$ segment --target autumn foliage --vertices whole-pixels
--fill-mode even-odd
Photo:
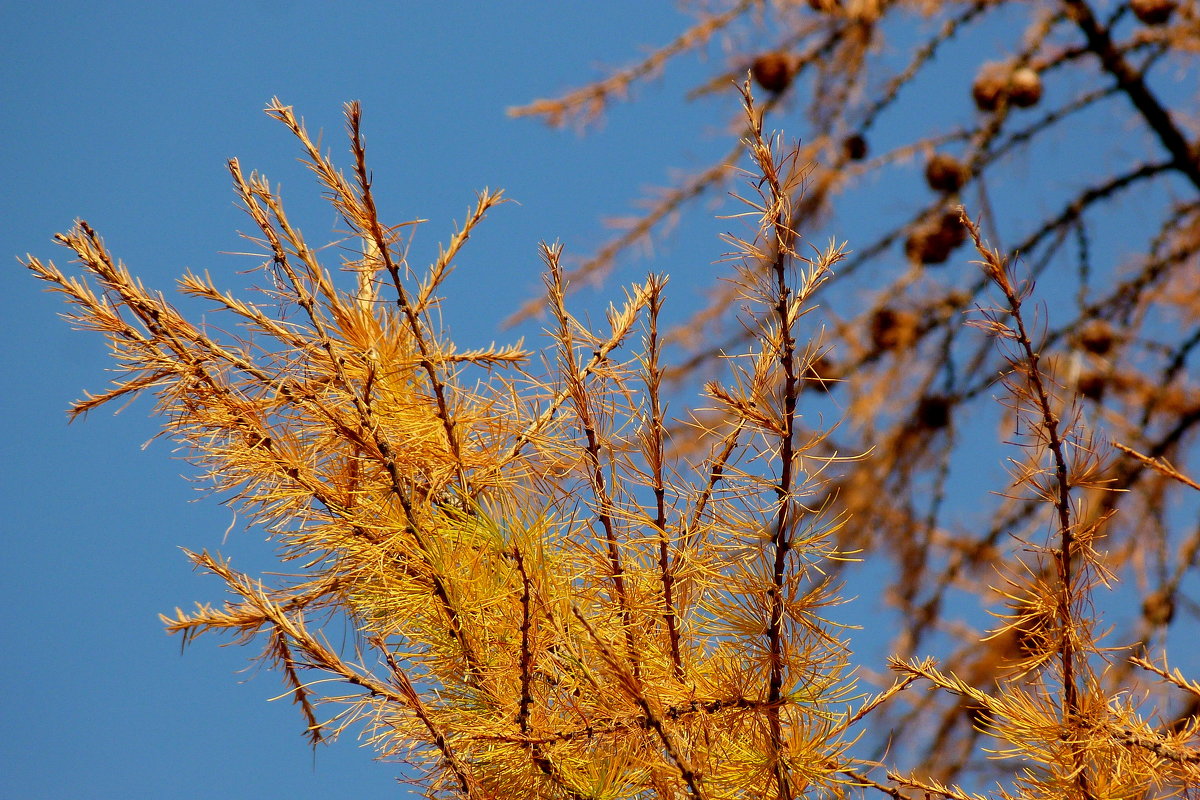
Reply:
[[[850,595],[870,604],[893,634],[890,650],[908,659],[936,652],[942,664],[983,693],[997,693],[997,664],[1021,659],[1043,633],[1040,612],[1003,634],[982,639],[990,613],[1025,615],[1028,605],[992,588],[1040,573],[1031,556],[1048,523],[1040,493],[1010,491],[995,481],[993,495],[963,497],[990,465],[1009,456],[1017,482],[1034,466],[1019,452],[998,447],[1024,431],[1015,402],[996,408],[1013,354],[964,320],[995,304],[997,287],[973,266],[972,236],[958,209],[965,206],[998,256],[1039,287],[1024,311],[1042,370],[1066,420],[1085,421],[1098,437],[1088,481],[1075,486],[1081,523],[1104,523],[1103,576],[1117,587],[1093,597],[1113,667],[1097,675],[1106,692],[1155,697],[1171,726],[1186,727],[1200,709],[1193,698],[1161,693],[1128,662],[1164,647],[1176,655],[1190,651],[1199,607],[1194,600],[1200,509],[1194,489],[1162,472],[1168,460],[1195,474],[1200,408],[1195,368],[1200,338],[1200,139],[1194,123],[1200,28],[1195,0],[985,2],[838,0],[688,3],[677,35],[590,83],[511,109],[513,116],[582,131],[640,123],[638,105],[661,104],[683,78],[688,102],[708,113],[708,124],[683,133],[681,151],[711,150],[714,129],[745,131],[736,85],[749,75],[758,89],[767,124],[795,135],[811,173],[791,204],[789,225],[813,241],[848,238],[850,248],[809,319],[824,330],[821,396],[805,392],[801,407],[838,413],[845,422],[827,435],[819,452],[862,456],[839,466],[822,495],[850,519],[838,536],[842,548],[871,554],[861,570],[840,569]],[[664,166],[663,186],[638,191],[637,208],[601,246],[570,265],[574,285],[611,275],[628,276],[639,249],[650,241],[659,255],[696,230],[745,165],[746,140],[730,136],[733,145]],[[942,693],[882,708],[875,724],[891,736],[871,752],[914,761],[927,775],[983,786],[1010,773],[1006,761],[986,758],[976,707]],[[754,334],[738,321],[738,285],[717,281],[688,321],[669,330],[665,340],[687,352],[666,377],[683,387],[720,372],[723,354],[744,351]],[[552,74],[543,90],[562,89]]]
[[[109,389],[74,404],[75,415],[136,394],[152,394],[166,434],[184,444],[214,490],[277,544],[290,579],[248,575],[216,552],[190,553],[194,565],[217,576],[236,599],[163,617],[168,630],[190,640],[210,631],[257,644],[287,685],[313,744],[353,729],[389,760],[409,762],[429,795],[479,798],[778,797],[873,794],[901,798],[976,796],[929,767],[954,749],[906,764],[886,748],[890,732],[944,726],[942,706],[905,702],[914,692],[943,696],[972,721],[975,744],[1005,766],[990,796],[1092,798],[1191,795],[1200,780],[1196,717],[1169,720],[1126,686],[1129,669],[1196,703],[1200,687],[1148,650],[1113,655],[1102,646],[1093,597],[1114,579],[1105,557],[1113,453],[1082,424],[1075,395],[1056,385],[1027,316],[1032,287],[963,214],[954,220],[974,243],[996,307],[970,318],[1004,353],[1014,441],[1012,498],[1032,503],[1048,534],[1016,540],[1022,567],[993,576],[995,629],[974,635],[975,652],[990,654],[986,671],[961,674],[934,659],[897,652],[886,664],[865,662],[838,621],[842,574],[852,563],[887,563],[848,532],[859,524],[830,487],[871,453],[830,453],[827,432],[802,423],[800,397],[806,390],[832,391],[821,365],[841,355],[822,346],[808,312],[846,254],[837,244],[811,250],[791,223],[809,164],[779,138],[766,134],[748,82],[743,87],[748,164],[741,216],[727,240],[747,343],[723,356],[721,376],[703,385],[690,413],[668,417],[660,314],[668,281],[657,274],[629,287],[598,330],[571,315],[560,246],[544,246],[548,345],[541,360],[519,346],[460,351],[438,326],[439,287],[474,228],[503,196],[485,190],[429,268],[419,273],[404,258],[404,229],[379,220],[356,105],[347,108],[352,164],[348,178],[319,150],[291,109],[275,101],[267,110],[297,137],[313,172],[341,217],[357,254],[332,271],[292,225],[266,179],[229,163],[236,193],[256,227],[268,302],[249,302],[222,291],[211,277],[187,273],[178,288],[224,313],[223,329],[192,323],[118,264],[86,222],[58,238],[78,259],[86,278],[72,278],[35,257],[26,265],[69,301],[73,323],[108,337],[120,376]],[[878,313],[871,333],[879,349],[906,347],[922,322],[901,312]],[[930,394],[914,424],[930,430],[948,425],[950,405]],[[1147,469],[1192,491],[1197,485],[1168,464],[1126,448]],[[1094,326],[1085,341],[1102,350],[1109,335]]]

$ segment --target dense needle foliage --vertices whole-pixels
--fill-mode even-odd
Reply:
[[[801,423],[801,393],[828,387],[818,368],[826,353],[809,309],[845,255],[840,246],[809,250],[793,223],[809,165],[803,152],[766,133],[748,83],[742,86],[748,178],[728,257],[745,342],[723,354],[721,374],[703,386],[693,412],[668,418],[660,315],[668,278],[655,274],[628,288],[598,330],[571,315],[560,247],[544,246],[549,345],[541,360],[519,346],[459,352],[438,325],[439,287],[476,225],[503,197],[486,190],[430,268],[418,273],[405,259],[405,228],[379,220],[356,104],[346,109],[353,162],[348,178],[315,145],[291,109],[275,101],[267,110],[298,138],[309,165],[348,229],[356,256],[338,266],[354,278],[348,288],[292,225],[266,179],[230,163],[235,189],[256,227],[269,302],[251,303],[221,290],[210,276],[184,275],[179,288],[224,312],[222,329],[194,324],[129,274],[83,221],[58,240],[77,256],[88,279],[73,278],[35,257],[26,265],[72,304],[71,321],[108,337],[121,375],[107,391],[75,403],[74,414],[141,393],[153,394],[166,434],[184,443],[216,491],[277,543],[291,578],[250,576],[215,552],[192,553],[193,563],[223,580],[234,599],[163,617],[169,630],[187,639],[212,631],[265,645],[260,657],[279,669],[314,744],[350,729],[362,732],[384,758],[419,765],[430,795],[484,798],[791,797],[869,793],[904,798],[972,796],[922,764],[900,764],[872,751],[889,736],[884,714],[921,687],[953,699],[1011,768],[996,797],[1141,797],[1194,792],[1200,773],[1196,719],[1164,724],[1137,696],[1108,686],[1103,676],[1128,664],[1195,700],[1200,688],[1158,660],[1116,658],[1101,651],[1091,597],[1111,575],[1103,556],[1109,508],[1092,508],[1109,489],[1109,455],[1078,420],[1074,395],[1055,386],[1024,310],[1031,290],[965,217],[997,307],[973,319],[1006,354],[1005,382],[1019,446],[1011,495],[1043,511],[1050,531],[1019,539],[1022,563],[992,581],[1009,603],[992,638],[1013,642],[981,677],[905,652],[889,661],[892,677],[876,688],[854,677],[859,661],[836,621],[842,565],[877,558],[871,547],[852,551],[846,531],[859,524],[830,488],[871,453],[831,453],[828,433]],[[1162,479],[1196,487],[1163,461],[1139,456]],[[917,705],[914,724],[937,725],[938,707]]]
[[[674,231],[699,229],[711,206],[738,181],[747,147],[740,139],[705,163],[683,155],[712,146],[713,129],[745,130],[734,85],[751,72],[769,125],[796,137],[811,175],[792,200],[788,224],[814,242],[832,234],[852,245],[812,315],[824,328],[827,354],[815,364],[826,400],[811,386],[802,403],[845,411],[845,422],[828,436],[820,452],[862,455],[836,471],[823,496],[851,520],[838,534],[841,548],[872,553],[870,579],[848,574],[848,595],[885,595],[895,651],[909,658],[932,652],[978,690],[993,692],[996,663],[1019,658],[1039,628],[1035,613],[1020,631],[981,642],[980,608],[1027,614],[1021,603],[991,593],[998,576],[1020,576],[1031,567],[1023,541],[1039,541],[1046,522],[1039,496],[1018,492],[963,498],[1019,423],[1011,412],[1000,420],[994,402],[1009,355],[962,319],[993,302],[994,285],[971,264],[971,237],[957,209],[964,204],[996,250],[1039,282],[1039,294],[1025,312],[1042,368],[1058,386],[1057,393],[1118,449],[1096,467],[1105,491],[1078,487],[1091,522],[1107,519],[1104,562],[1122,588],[1098,600],[1119,663],[1159,646],[1180,654],[1194,642],[1200,509],[1195,492],[1136,455],[1169,460],[1195,475],[1200,434],[1200,134],[1196,115],[1200,69],[1200,10],[1187,0],[686,0],[678,35],[586,85],[512,109],[515,116],[590,132],[617,104],[631,103],[607,124],[644,126],[642,106],[663,104],[684,79],[688,102],[711,121],[680,132],[680,159],[638,180],[670,181],[647,192],[608,242],[570,268],[574,286],[612,274],[628,275],[633,254],[648,242],[670,254]],[[886,712],[891,752],[907,747],[945,781],[1006,771],[982,759],[971,705],[929,696],[939,710]],[[688,322],[665,331],[664,339],[689,353],[666,377],[684,387],[719,372],[720,354],[740,351],[754,334],[737,321],[738,284],[718,281]],[[1100,676],[1108,691],[1154,689],[1123,666]],[[1200,710],[1193,698],[1173,698],[1162,712],[1183,726]],[[561,90],[561,77],[550,73],[541,89]],[[610,62],[631,57],[613,49]]]

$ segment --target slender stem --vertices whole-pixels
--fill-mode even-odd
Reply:
[[[401,279],[399,267],[391,253],[391,244],[380,222],[372,191],[372,181],[365,162],[365,146],[361,130],[361,108],[357,102],[347,105],[347,119],[350,130],[355,169],[367,230],[387,269],[397,294],[397,304],[405,316],[420,354],[419,364],[428,376],[443,428],[458,471],[459,488],[465,496],[470,496],[470,489],[464,471],[461,447],[455,420],[450,412],[445,384],[435,363],[433,354],[418,313],[410,299]]]
[[[1125,93],[1172,158],[1172,165],[1188,178],[1195,187],[1200,191],[1200,158],[1171,118],[1170,114],[1149,89],[1142,74],[1130,65],[1113,42],[1109,32],[1096,18],[1086,0],[1063,0],[1064,5],[1087,40],[1088,49],[1097,55],[1104,70],[1116,79],[1118,87]]]
[[[647,346],[646,383],[650,412],[646,434],[650,439],[648,451],[651,471],[651,482],[655,500],[654,524],[659,540],[658,564],[663,594],[663,617],[669,640],[674,676],[680,681],[684,680],[677,609],[674,594],[675,575],[667,529],[666,494],[663,471],[664,455],[664,418],[661,400],[661,386],[663,371],[659,364],[661,346],[657,327],[662,304],[662,291],[666,279],[652,277],[648,285],[649,291],[648,307],[649,327]]]
[[[1004,295],[1016,330],[1009,327],[1006,335],[1017,343],[1025,364],[1022,370],[1029,382],[1029,389],[1036,404],[1042,430],[1054,463],[1054,481],[1053,504],[1056,512],[1059,541],[1054,556],[1058,585],[1056,616],[1059,628],[1058,646],[1063,690],[1062,705],[1063,725],[1073,728],[1079,724],[1080,716],[1079,680],[1082,666],[1072,634],[1076,622],[1075,613],[1076,598],[1074,561],[1077,555],[1075,527],[1071,517],[1070,479],[1065,441],[1060,428],[1060,420],[1052,406],[1051,394],[1042,376],[1039,352],[1029,336],[1022,313],[1022,293],[1012,280],[1004,263],[996,253],[982,246],[977,227],[964,215],[964,220],[984,260],[983,265],[986,274]],[[1086,754],[1078,747],[1071,747],[1077,783],[1084,798],[1094,797],[1086,769]]]

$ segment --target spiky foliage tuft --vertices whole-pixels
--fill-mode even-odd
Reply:
[[[153,392],[166,434],[184,443],[215,489],[277,542],[295,577],[267,584],[209,552],[191,553],[193,563],[223,579],[238,601],[163,617],[169,630],[190,639],[213,630],[264,643],[263,658],[280,669],[315,744],[359,723],[383,755],[425,765],[431,790],[476,797],[619,797],[654,791],[727,798],[772,785],[782,796],[838,783],[848,731],[848,651],[824,613],[837,596],[821,565],[838,555],[830,537],[838,521],[807,505],[821,468],[796,426],[798,387],[815,354],[801,346],[804,310],[842,253],[833,247],[809,260],[798,254],[786,204],[803,172],[756,129],[752,144],[761,178],[750,211],[753,235],[733,240],[746,282],[746,324],[760,332],[755,347],[730,358],[730,381],[710,384],[703,402],[721,412],[696,423],[710,453],[694,463],[670,459],[658,322],[666,279],[656,275],[629,289],[601,331],[589,328],[568,310],[560,247],[544,246],[553,369],[548,376],[530,373],[530,353],[518,347],[458,352],[429,313],[456,253],[501,193],[483,192],[466,222],[424,275],[412,275],[395,228],[378,221],[356,104],[346,108],[354,167],[349,178],[320,152],[290,108],[275,101],[267,111],[291,130],[363,256],[345,265],[357,278],[345,292],[290,221],[267,181],[230,163],[236,192],[258,230],[274,307],[237,300],[205,276],[185,275],[179,287],[236,318],[243,333],[234,341],[193,324],[113,261],[97,234],[84,222],[58,240],[75,252],[100,291],[34,258],[28,266],[74,304],[73,322],[108,336],[122,373],[111,389],[75,404],[74,414],[141,392]],[[358,634],[355,647],[334,648],[326,631],[348,619]]]

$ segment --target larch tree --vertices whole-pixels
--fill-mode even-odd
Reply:
[[[167,435],[183,444],[212,491],[276,544],[288,577],[245,574],[231,557],[203,550],[189,557],[224,583],[234,599],[164,616],[167,629],[188,641],[210,631],[264,646],[259,657],[279,671],[312,743],[360,734],[387,760],[405,762],[430,796],[486,798],[737,798],[823,796],[1078,798],[1195,796],[1200,785],[1200,683],[1167,663],[1164,653],[1194,653],[1200,506],[1195,444],[1200,430],[1200,145],[1195,112],[1200,21],[1196,0],[920,2],[724,0],[681,4],[695,19],[676,39],[594,83],[512,112],[585,130],[680,60],[707,55],[708,74],[690,92],[730,122],[728,153],[647,199],[648,207],[588,258],[543,246],[546,292],[512,314],[545,319],[549,346],[458,349],[440,321],[443,283],[471,234],[504,195],[485,189],[426,269],[407,262],[409,224],[379,218],[357,104],[346,107],[351,157],[343,173],[280,101],[267,111],[290,130],[346,231],[340,264],[304,239],[265,178],[229,163],[236,194],[253,222],[266,301],[235,296],[209,275],[185,274],[180,292],[219,309],[227,324],[195,324],[129,273],[85,221],[58,238],[81,263],[82,279],[32,256],[25,264],[71,304],[70,320],[109,339],[121,377],[73,406],[73,414],[151,394]],[[706,199],[728,193],[737,207],[723,219],[725,276],[681,325],[665,322],[666,273],[631,280],[598,328],[573,311],[571,288],[629,269],[629,253]],[[1010,481],[980,491],[978,463],[1005,457]],[[867,592],[887,603],[886,613],[848,614]]]
[[[1200,506],[1192,489],[1168,476],[1171,463],[1197,469],[1200,393],[1195,377],[1200,335],[1200,138],[1196,115],[1200,14],[1194,0],[897,2],[872,0],[682,3],[695,19],[676,38],[594,83],[511,110],[514,115],[587,131],[617,102],[654,102],[647,82],[661,75],[707,73],[690,87],[689,100],[713,109],[713,122],[744,131],[735,84],[750,73],[770,124],[798,136],[809,175],[792,199],[788,225],[816,242],[830,235],[850,240],[850,251],[815,303],[825,333],[803,406],[833,410],[845,419],[818,452],[861,455],[838,469],[821,495],[850,520],[839,532],[838,546],[890,559],[890,566],[851,586],[883,591],[894,616],[893,651],[909,658],[933,651],[978,691],[995,692],[996,663],[1022,659],[1042,634],[1046,610],[994,591],[998,581],[1035,571],[1027,545],[1044,531],[1041,497],[1003,491],[963,503],[961,493],[1021,423],[1016,410],[998,418],[995,401],[1012,355],[963,321],[993,302],[994,283],[980,274],[960,205],[981,225],[997,255],[1040,283],[1028,320],[1035,351],[1059,398],[1100,435],[1093,488],[1074,487],[1088,497],[1087,524],[1105,522],[1104,569],[1123,586],[1099,603],[1118,664],[1098,677],[1109,690],[1152,691],[1127,665],[1155,645],[1187,647],[1200,609],[1196,601]],[[572,265],[569,276],[576,285],[602,279],[646,242],[670,242],[670,226],[734,186],[748,149],[739,139],[724,156],[640,197],[642,207],[597,251]],[[933,695],[921,703],[940,703],[936,725],[922,704],[888,718],[892,750],[908,746],[942,780],[1008,769],[979,758],[976,705]],[[721,356],[744,349],[755,335],[738,322],[739,286],[714,283],[708,304],[665,335],[686,353],[666,378],[689,386],[718,373]],[[1200,705],[1185,694],[1171,698],[1164,712],[1177,728],[1192,724]],[[1003,635],[983,637],[980,608],[1020,619]]]

